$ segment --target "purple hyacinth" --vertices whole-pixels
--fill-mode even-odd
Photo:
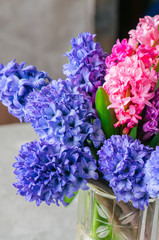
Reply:
[[[157,89],[155,93],[155,95],[151,101],[152,105],[153,106],[148,106],[146,107],[146,111],[145,115],[143,119],[144,124],[143,125],[143,132],[144,132],[143,136],[143,140],[147,140],[148,139],[152,136],[157,134],[159,130],[159,89]]]
[[[152,152],[150,157],[145,165],[145,181],[147,184],[147,190],[150,196],[151,197],[153,198],[158,197],[159,199],[159,146],[156,146],[156,147],[155,151]]]
[[[25,115],[24,110],[28,94],[33,91],[33,89],[39,90],[44,86],[48,84],[51,80],[46,72],[41,71],[41,72],[37,71],[37,70],[34,66],[30,65],[31,66],[25,66],[25,61],[20,64],[16,63],[14,59],[13,61],[9,62],[6,66],[3,66],[3,64],[0,64],[0,100],[4,105],[8,107],[8,111],[13,115],[18,118],[22,121],[25,119]]]
[[[35,140],[34,142],[24,144],[21,148],[19,155],[16,157],[16,161],[13,166],[15,169],[14,173],[17,175],[17,182],[13,185],[18,189],[17,192],[23,196],[29,201],[36,201],[38,207],[42,201],[49,205],[53,203],[59,204],[59,201],[66,205],[64,200],[65,196],[72,197],[74,192],[80,188],[84,190],[88,189],[87,185],[87,179],[92,178],[96,180],[98,178],[98,174],[95,172],[96,168],[96,163],[91,154],[89,148],[80,149],[77,147],[70,148],[57,143],[49,144],[43,141],[39,142]]]
[[[77,85],[83,90],[87,93],[89,93],[92,97],[92,101],[94,104],[96,89],[97,91],[98,86],[102,86],[104,82],[105,71],[106,69],[105,61],[107,54],[103,52],[101,48],[99,43],[95,43],[93,40],[95,36],[96,35],[92,35],[88,32],[84,33],[81,33],[77,38],[73,38],[71,42],[71,47],[70,51],[66,53],[66,55],[69,59],[69,63],[64,65],[64,69],[63,71],[66,76],[67,77],[74,81],[76,85]]]
[[[148,206],[149,200],[149,196],[147,192],[146,184],[144,181],[144,168],[145,164],[149,157],[152,150],[149,146],[145,146],[138,140],[134,140],[126,135],[118,136],[120,135],[113,135],[112,137],[104,142],[104,144],[98,152],[99,158],[99,169],[103,174],[103,178],[109,181],[109,185],[113,190],[116,196],[118,201],[123,200],[125,203],[131,200],[134,207],[144,210],[144,205]]]
[[[28,119],[31,123],[36,132],[39,134],[40,138],[44,139],[50,142],[50,143],[55,140],[60,142],[65,145],[70,146],[83,146],[86,139],[91,140],[97,145],[99,146],[105,139],[103,131],[97,131],[100,127],[98,121],[93,121],[98,118],[96,116],[95,111],[92,107],[92,103],[88,95],[81,91],[79,92],[77,88],[72,86],[71,82],[67,80],[64,81],[60,79],[57,81],[52,81],[52,83],[47,86],[42,88],[40,92],[34,91],[29,95],[27,104],[26,109]],[[95,129],[97,138],[95,141],[92,134]]]

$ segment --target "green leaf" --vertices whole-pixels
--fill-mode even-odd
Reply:
[[[153,138],[149,144],[149,146],[154,148],[154,150],[156,146],[159,146],[159,131]]]
[[[156,72],[159,72],[159,60],[157,64],[155,71],[156,69]]]
[[[78,193],[78,191],[76,191],[75,193],[74,191],[74,196],[70,198],[69,198],[65,196],[64,199],[65,202],[69,204],[67,206],[72,202]]]
[[[115,128],[114,125],[117,121],[115,113],[113,109],[107,109],[107,107],[112,103],[110,103],[108,94],[106,92],[103,87],[99,87],[96,94],[95,105],[96,105],[96,109],[98,113],[99,117],[101,121],[102,127],[105,134],[106,138],[110,138],[113,135],[119,134],[119,127]]]
[[[159,87],[159,79],[157,83],[154,91],[156,91]]]
[[[130,136],[135,140],[136,139],[137,131],[137,126],[136,126],[132,128],[129,135]]]
[[[156,69],[156,72],[159,72],[159,60],[157,64],[155,71]],[[154,91],[156,91],[159,87],[159,78],[157,83]]]

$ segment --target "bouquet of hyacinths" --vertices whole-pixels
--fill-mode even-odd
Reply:
[[[3,104],[8,107],[9,112],[22,121],[30,122],[35,131],[40,137],[39,141],[35,140],[22,146],[14,164],[17,180],[14,184],[20,194],[30,201],[35,201],[38,206],[44,201],[49,205],[53,203],[67,205],[80,189],[85,190],[89,188],[87,183],[93,184],[104,190],[109,189],[114,193],[118,201],[131,202],[134,207],[143,210],[148,206],[150,198],[159,197],[159,87],[158,81],[159,61],[159,15],[152,17],[146,16],[140,20],[135,30],[129,31],[129,39],[117,40],[110,55],[106,54],[94,40],[95,35],[86,32],[72,39],[70,51],[65,54],[69,61],[64,66],[65,80],[52,80],[46,72],[40,72],[33,66],[25,66],[25,63],[18,64],[13,60],[5,66],[0,65],[0,99]]]

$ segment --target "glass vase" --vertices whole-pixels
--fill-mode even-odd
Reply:
[[[123,201],[117,202],[116,197],[112,194],[102,191],[95,187],[91,186],[89,190],[85,191],[80,190],[79,194],[78,205],[77,229],[76,232],[76,240],[159,240],[159,236],[157,232],[158,218],[158,200],[154,199],[150,199],[149,206],[143,211],[139,209],[134,208],[131,202],[125,203]]]

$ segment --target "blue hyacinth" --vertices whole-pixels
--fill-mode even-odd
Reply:
[[[151,197],[153,198],[158,197],[159,199],[159,146],[156,146],[156,147],[155,151],[152,152],[150,157],[147,162],[145,166],[145,181],[147,184],[147,190],[150,196]]]
[[[104,81],[105,72],[106,68],[105,59],[107,55],[101,48],[99,43],[95,43],[94,40],[95,35],[90,34],[89,32],[84,32],[86,33],[81,33],[77,38],[73,38],[71,42],[71,47],[70,51],[66,53],[66,55],[69,59],[69,63],[68,63],[63,66],[64,68],[63,72],[66,76],[67,77],[74,81],[83,91],[90,94],[92,98],[92,102],[94,103],[95,99],[95,94],[98,87],[103,85]]]
[[[54,140],[58,141],[67,146],[83,146],[86,140],[92,140],[95,145],[99,147],[99,145],[103,142],[105,138],[102,130],[101,129],[100,120],[96,116],[95,110],[92,107],[92,103],[89,96],[72,85],[70,81],[66,80],[64,81],[59,79],[58,81],[52,81],[52,83],[47,86],[42,88],[40,92],[34,91],[29,95],[27,104],[26,109],[28,119],[31,123],[36,132],[39,134],[40,138],[44,139],[51,143]],[[93,134],[93,130],[97,137],[98,138],[94,139]],[[98,121],[94,120],[98,119]]]
[[[60,201],[66,206],[65,196],[69,198],[73,196],[75,191],[79,190],[79,188],[84,190],[88,189],[87,185],[87,179],[91,178],[96,179],[98,178],[98,174],[95,172],[96,168],[96,164],[95,160],[92,156],[89,148],[80,149],[77,147],[72,147],[74,148],[63,146],[58,143],[49,144],[43,141],[39,142],[35,140],[34,142],[24,144],[21,148],[19,155],[16,157],[16,161],[13,165],[15,169],[14,173],[17,175],[17,182],[13,185],[18,189],[17,192],[18,193],[25,197],[29,202],[36,201],[37,206],[39,206],[43,200],[48,206],[52,203],[56,203],[58,205]]]
[[[116,196],[118,201],[123,200],[125,203],[131,200],[134,207],[144,210],[145,205],[147,206],[149,202],[149,196],[147,192],[147,187],[144,178],[145,174],[144,170],[145,164],[149,158],[152,149],[148,146],[144,146],[139,140],[134,140],[126,135],[118,136],[120,135],[113,135],[110,139],[106,140],[101,148],[98,152],[99,158],[99,169],[103,174],[103,178],[109,181],[109,185],[113,190]]]
[[[35,67],[31,65],[29,66],[25,66],[25,61],[20,64],[16,63],[14,59],[13,61],[9,62],[6,66],[3,66],[3,64],[0,64],[0,100],[3,104],[4,105],[8,107],[8,111],[14,116],[18,118],[22,121],[25,119],[25,107],[27,99],[28,94],[33,91],[33,89],[39,90],[44,86],[48,84],[51,80],[46,72],[41,71],[40,73]]]

